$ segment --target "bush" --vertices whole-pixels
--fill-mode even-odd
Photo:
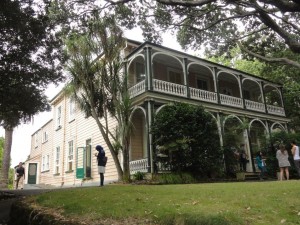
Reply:
[[[182,184],[195,183],[195,179],[194,178],[191,174],[185,173],[169,173],[167,174],[162,174],[158,176],[158,182],[161,184]]]
[[[188,173],[199,176],[205,177],[209,177],[219,171],[223,168],[222,157],[222,152],[220,147],[218,131],[216,123],[208,112],[206,112],[202,106],[195,106],[183,103],[176,103],[172,105],[165,106],[155,117],[151,130],[154,140],[154,145],[157,146],[156,155],[160,153],[167,156],[167,167],[171,168],[171,171],[178,173]],[[160,158],[154,160],[159,162]]]
[[[133,175],[134,180],[138,180],[139,181],[144,179],[145,175],[145,173],[138,171]]]

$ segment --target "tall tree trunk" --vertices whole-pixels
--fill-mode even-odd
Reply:
[[[7,128],[5,128],[5,140],[3,157],[2,168],[0,180],[0,188],[7,188],[8,186],[8,180],[10,163],[11,156],[10,158],[12,142],[13,133],[13,129]]]
[[[125,182],[129,182],[130,180],[130,174],[129,157],[129,141],[126,139],[123,143],[123,148],[124,146],[123,153],[123,181]]]

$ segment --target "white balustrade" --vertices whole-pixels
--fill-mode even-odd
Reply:
[[[144,80],[140,82],[128,89],[129,93],[129,96],[132,98],[144,92],[145,92],[145,80]]]
[[[246,108],[252,110],[261,112],[265,112],[265,107],[264,103],[257,102],[249,100],[245,100],[245,102]]]
[[[186,86],[184,85],[177,84],[160,80],[154,79],[153,80],[153,87],[154,91],[162,92],[163,93],[175,95],[182,96],[186,96]]]
[[[140,172],[146,172],[144,173],[148,172],[148,159],[146,158],[147,159],[143,159],[132,161],[131,161],[129,165],[130,167],[130,174],[133,174],[139,171]]]
[[[267,105],[267,109],[268,113],[278,115],[285,116],[285,112],[283,107],[280,107],[271,105]]]
[[[213,92],[211,92],[204,90],[194,88],[190,88],[190,94],[191,98],[204,101],[217,103],[218,99],[217,98],[217,93]]]
[[[241,98],[239,98],[227,95],[221,94],[220,95],[221,104],[223,105],[226,105],[236,107],[242,108],[243,107],[243,103]]]

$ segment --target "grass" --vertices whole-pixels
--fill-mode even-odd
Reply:
[[[105,224],[112,224],[104,220],[126,221],[128,222],[122,224],[135,224],[128,221],[145,221],[136,224],[162,224],[169,225],[173,224],[182,225],[199,225],[203,224],[207,225],[246,224],[300,224],[300,181],[271,181],[269,182],[246,182],[170,185],[109,185],[102,188],[97,187],[65,189],[58,191],[51,192],[32,197],[35,202],[39,205],[52,208],[61,211],[65,217],[73,218],[75,217],[90,222],[87,224],[98,224],[101,220]]]

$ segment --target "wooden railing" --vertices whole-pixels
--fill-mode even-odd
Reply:
[[[218,101],[217,97],[217,93],[213,92],[211,92],[204,90],[194,88],[190,88],[190,94],[191,98],[203,101],[212,102],[217,103]]]
[[[220,100],[222,105],[226,105],[236,107],[241,108],[243,107],[243,103],[241,98],[239,98],[227,95],[221,94],[220,95]]]
[[[253,101],[249,100],[245,100],[245,102],[246,108],[252,110],[261,112],[265,112],[265,104],[263,103]]]
[[[278,115],[285,116],[285,112],[283,107],[280,107],[271,105],[267,105],[267,109],[268,113]]]
[[[153,79],[153,89],[154,91],[183,97],[187,97],[187,87],[184,85],[177,84],[161,80]],[[210,102],[214,103],[218,103],[217,92],[211,92],[204,90],[193,88],[189,88],[190,94],[190,98],[202,101]],[[243,102],[241,98],[234,97],[228,95],[220,94],[220,99],[221,105],[225,105],[234,107],[239,108],[243,108]],[[132,98],[136,96],[145,92],[146,90],[145,84],[145,80],[144,80],[129,88],[129,93]],[[249,100],[245,100],[245,105],[246,109],[252,110],[260,112],[265,112],[265,103],[257,102]],[[280,107],[271,105],[267,105],[267,112],[276,115],[285,116],[285,112],[283,107]]]
[[[145,80],[143,80],[132,87],[128,89],[130,97],[132,98],[144,92],[145,92]]]
[[[186,96],[186,86],[184,85],[168,82],[160,80],[154,79],[153,80],[153,90],[155,91],[164,93],[169,94],[180,96]]]
[[[144,159],[143,159],[132,161],[129,163],[130,170],[130,174],[135,174],[137,172],[144,172],[144,173],[148,172],[148,159],[146,158]]]

